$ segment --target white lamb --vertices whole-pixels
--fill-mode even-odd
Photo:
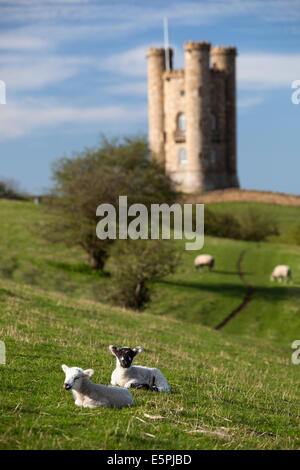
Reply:
[[[291,269],[289,266],[285,265],[277,265],[273,270],[270,280],[273,281],[275,280],[280,282],[284,281],[287,282],[291,280],[292,274]]]
[[[76,405],[79,406],[91,408],[103,407],[120,408],[132,406],[134,404],[132,396],[130,392],[120,387],[107,386],[99,384],[95,384],[88,379],[93,375],[94,371],[93,369],[84,370],[78,367],[69,367],[64,364],[61,367],[65,374],[64,388],[67,390],[72,390]]]
[[[213,256],[208,254],[202,254],[200,255],[199,255],[195,258],[194,263],[195,268],[201,268],[207,266],[209,266],[208,267],[210,271],[214,268],[215,262],[215,260]]]
[[[161,392],[171,392],[166,379],[159,369],[142,366],[132,366],[132,362],[135,356],[139,354],[143,350],[140,346],[132,349],[127,347],[118,348],[110,344],[109,349],[114,356],[116,356],[116,369],[112,372],[111,381],[111,385],[119,385],[126,388],[131,388],[144,389]]]

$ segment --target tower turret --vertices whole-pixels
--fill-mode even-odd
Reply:
[[[205,165],[209,155],[211,134],[211,127],[209,122],[210,110],[210,42],[194,42],[190,41],[185,43],[185,73],[186,123],[187,121],[186,135],[187,170],[184,185],[187,188],[193,188],[194,192],[201,192],[205,190]]]
[[[211,49],[212,63],[217,70],[223,70],[225,74],[225,86],[226,108],[226,161],[228,177],[228,186],[237,187],[239,186],[237,172],[237,166],[236,129],[236,54],[237,56],[236,48],[231,46],[225,47],[217,46]]]
[[[163,164],[165,159],[164,156],[164,101],[163,80],[163,76],[166,66],[166,50],[163,48],[153,48],[153,47],[148,50],[147,56],[148,62],[148,115],[149,137],[149,145],[151,150],[159,161]],[[169,56],[170,67],[172,68],[172,49],[168,49],[167,52]]]

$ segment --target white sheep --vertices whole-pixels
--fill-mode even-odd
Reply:
[[[91,408],[103,407],[120,408],[132,406],[134,404],[132,396],[130,392],[120,387],[107,386],[99,384],[95,384],[88,379],[93,375],[94,371],[93,369],[84,370],[78,367],[69,367],[64,364],[61,367],[65,374],[64,388],[67,390],[72,390],[76,405],[79,406]]]
[[[290,281],[292,276],[291,268],[289,266],[285,265],[277,265],[273,270],[271,275],[270,280],[273,281],[275,280],[281,282],[284,280],[286,282]]]
[[[143,350],[140,346],[132,349],[127,347],[118,348],[110,344],[109,349],[114,356],[116,356],[116,369],[112,372],[111,381],[111,385],[119,385],[126,388],[135,388],[161,392],[171,392],[166,379],[159,369],[142,366],[132,366],[132,362],[135,356],[139,354]]]
[[[199,255],[195,258],[194,263],[195,268],[201,268],[205,266],[208,266],[209,270],[211,271],[213,268],[215,264],[215,260],[213,256],[208,254],[202,254],[200,255]]]

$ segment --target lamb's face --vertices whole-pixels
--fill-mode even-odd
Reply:
[[[65,390],[78,389],[79,389],[81,384],[84,377],[89,377],[95,372],[91,369],[84,370],[78,367],[69,367],[65,365],[62,365],[62,370],[63,370],[65,374],[65,378],[64,385]]]
[[[116,348],[118,347],[110,345],[109,348],[112,353],[112,354],[116,356],[119,363],[122,368],[127,368],[131,367],[134,357],[142,351],[142,347],[137,347],[132,349],[128,347]]]

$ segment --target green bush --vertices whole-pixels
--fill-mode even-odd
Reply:
[[[160,279],[173,272],[178,264],[179,260],[178,252],[167,241],[155,240],[132,240],[128,239],[115,242],[110,249],[108,267],[111,277],[109,287],[108,299],[113,303],[122,307],[129,308],[136,310],[142,310],[149,301],[151,293],[148,282],[153,280]]]
[[[4,199],[23,200],[25,199],[24,196],[19,188],[18,184],[15,181],[11,180],[1,180],[0,183],[0,198]]]
[[[253,208],[248,208],[239,218],[241,230],[240,233],[240,239],[248,241],[266,241],[270,236],[275,235],[279,235],[279,229],[277,221],[272,218],[272,217],[262,213]]]
[[[204,224],[205,228],[205,234],[217,237],[227,238],[250,241],[266,241],[271,235],[279,235],[279,230],[277,222],[270,216],[263,214],[255,209],[251,208],[246,209],[243,214],[236,215],[226,212],[214,211],[206,207],[205,210],[205,220]]]
[[[239,239],[241,235],[241,228],[240,223],[237,217],[229,213],[223,212],[215,212],[205,207],[205,221],[204,219],[205,234],[217,237]]]

